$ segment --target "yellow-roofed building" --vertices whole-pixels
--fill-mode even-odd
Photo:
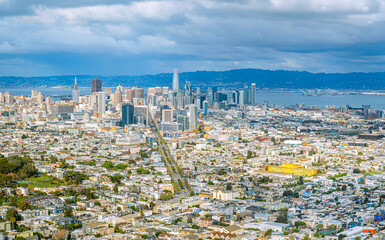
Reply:
[[[265,166],[266,169],[267,167],[267,171],[272,172],[280,173],[289,174],[300,176],[308,176],[317,175],[319,169],[307,169],[302,166],[303,165],[295,164],[284,164],[283,166],[279,166],[273,165],[269,166]]]

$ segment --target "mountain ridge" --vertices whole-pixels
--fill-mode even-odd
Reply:
[[[255,83],[257,88],[309,89],[318,88],[367,90],[385,90],[385,72],[376,72],[366,73],[362,72],[342,73],[313,73],[305,71],[273,70],[254,69],[249,68],[245,69],[235,69],[223,71],[205,71],[185,72],[179,73],[180,82],[180,86],[184,86],[185,81],[190,81],[194,87],[206,88],[210,86],[214,86],[230,88],[238,88]],[[111,76],[95,75],[64,75],[58,76],[28,77],[6,76],[0,77],[0,88],[22,87],[48,87],[65,86],[72,87],[74,82],[74,78],[77,77],[79,87],[90,87],[93,78],[100,78],[103,82],[103,86],[109,86],[113,87],[118,85],[127,86],[140,86],[144,87],[159,86],[171,86],[172,80],[172,73],[159,73],[136,76],[126,75]]]

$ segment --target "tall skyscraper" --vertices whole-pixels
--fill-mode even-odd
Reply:
[[[251,84],[250,93],[250,104],[254,106],[256,105],[256,84],[254,83]]]
[[[110,98],[110,97],[112,93],[112,88],[110,87],[105,87],[104,90],[105,94],[107,99]]]
[[[208,105],[209,105],[207,100],[206,100],[204,101],[203,102],[203,113],[206,117],[208,113]]]
[[[104,114],[106,109],[106,102],[105,93],[103,92],[98,92],[97,99],[97,107],[98,113]]]
[[[172,88],[174,92],[178,92],[179,90],[179,75],[178,70],[176,67],[173,72],[173,75]]]
[[[250,103],[250,90],[248,86],[246,85],[244,88],[244,103],[245,105],[249,105]]]
[[[198,110],[196,105],[192,104],[190,104],[189,107],[189,122],[190,130],[192,130],[193,131],[198,129]]]
[[[239,107],[242,108],[243,108],[244,104],[245,104],[244,97],[244,91],[239,91]]]
[[[43,101],[43,96],[39,90],[39,92],[37,96],[37,102],[40,104],[42,104],[44,100]]]
[[[164,96],[168,95],[169,91],[169,87],[165,86],[167,87],[163,87],[162,89],[162,93]]]
[[[197,105],[199,111],[200,109],[201,111],[201,98],[200,100],[199,98],[195,100],[195,104]]]
[[[72,92],[73,102],[74,102],[78,103],[79,101],[80,95],[80,91],[78,89],[76,76],[75,79],[74,88]]]
[[[92,80],[92,93],[101,92],[102,90],[102,81],[98,78],[96,78]]]
[[[130,104],[122,104],[122,127],[126,126],[124,125],[129,125],[134,123],[134,109],[135,111],[134,105]]]
[[[114,94],[111,95],[111,99],[114,106],[115,106],[121,103],[122,101],[122,93],[120,89],[121,88],[117,88],[117,89]]]

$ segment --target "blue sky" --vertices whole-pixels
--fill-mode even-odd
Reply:
[[[223,70],[241,68],[284,69],[317,72],[368,72],[385,71],[385,0],[200,0],[170,1],[72,0],[0,0],[0,75],[27,76],[38,76],[72,74],[137,75],[170,72],[176,66],[180,71],[213,70]]]

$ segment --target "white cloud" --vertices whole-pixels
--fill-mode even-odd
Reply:
[[[286,11],[303,12],[310,12],[333,13],[337,12],[344,13],[367,13],[377,11],[380,5],[380,0],[318,0],[270,0],[271,3],[274,9]]]
[[[353,58],[359,61],[367,55],[384,54],[385,48],[381,47],[385,41],[385,34],[382,30],[385,26],[385,0],[233,0],[135,1],[125,4],[117,0],[110,4],[107,0],[99,0],[95,4],[81,5],[74,0],[72,5],[64,7],[50,2],[39,1],[27,7],[30,11],[25,11],[20,15],[16,14],[0,18],[0,54],[35,54],[56,52],[90,54],[123,55],[137,56],[142,54],[147,57],[174,61],[171,57],[189,63],[201,69],[200,61],[213,68],[262,66],[268,68],[302,69],[316,71],[327,68],[345,71],[348,58]]]

